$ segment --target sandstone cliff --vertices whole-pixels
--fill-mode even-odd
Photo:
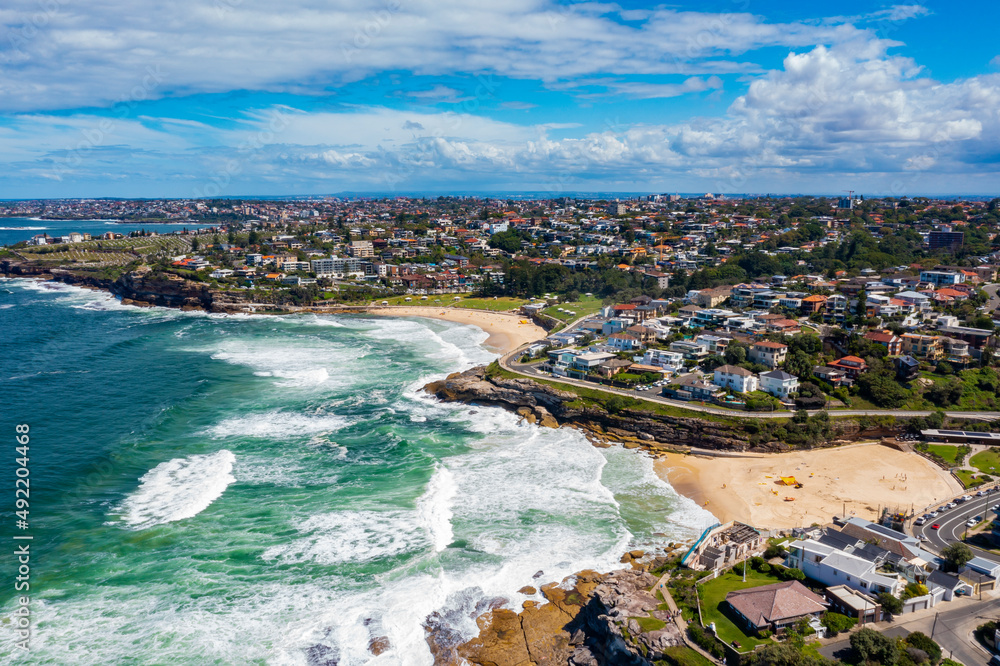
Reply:
[[[607,575],[585,570],[560,582],[543,585],[540,591],[546,602],[526,601],[521,613],[496,607],[477,618],[480,636],[459,645],[450,640],[437,617],[429,618],[426,627],[436,666],[451,666],[466,663],[476,666],[527,666],[544,664],[578,666],[618,665],[625,666],[645,666],[662,657],[665,649],[683,644],[679,629],[668,618],[667,612],[651,591],[658,579],[642,570],[622,570]]]
[[[599,439],[609,439],[652,449],[687,447],[735,451],[746,451],[751,445],[737,423],[730,424],[693,418],[670,416],[626,409],[614,415],[598,407],[575,407],[578,395],[526,378],[514,379],[487,375],[483,366],[460,373],[452,374],[444,380],[426,385],[425,390],[443,400],[499,405],[515,411],[530,420],[532,416],[543,425],[554,427],[562,423],[581,428]],[[773,445],[764,450],[780,450],[783,446]]]

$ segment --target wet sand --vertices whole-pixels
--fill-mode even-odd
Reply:
[[[484,345],[500,353],[506,353],[528,343],[543,339],[546,335],[546,331],[521,315],[464,308],[455,308],[423,306],[384,306],[370,309],[369,314],[392,316],[420,316],[476,326],[490,334]]]

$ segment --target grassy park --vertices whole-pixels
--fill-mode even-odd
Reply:
[[[473,296],[468,294],[438,294],[436,295],[428,295],[425,300],[420,296],[396,296],[375,301],[380,304],[384,299],[390,306],[425,307],[450,307],[501,312],[515,310],[527,301],[521,299],[506,297],[485,298]]]

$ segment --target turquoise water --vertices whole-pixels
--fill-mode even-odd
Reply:
[[[45,232],[50,236],[63,236],[72,232],[89,233],[95,236],[111,231],[124,234],[143,229],[163,234],[186,229],[191,230],[213,225],[195,224],[161,224],[121,223],[105,220],[43,220],[32,218],[0,218],[0,245],[9,245],[30,239]]]
[[[6,487],[14,487],[14,424],[31,424],[32,652],[15,652],[8,618],[15,605],[12,583],[0,582],[0,654],[4,663],[85,664],[431,664],[422,623],[436,611],[456,630],[472,637],[477,604],[498,596],[517,609],[526,598],[515,591],[526,584],[557,580],[582,568],[615,569],[622,550],[696,536],[713,518],[655,477],[650,459],[635,451],[593,448],[577,431],[521,425],[515,415],[496,408],[440,403],[418,391],[428,381],[491,359],[480,329],[430,320],[319,316],[225,316],[123,306],[107,294],[25,279],[0,282],[0,377],[5,399],[0,431],[9,440]],[[13,543],[13,491],[0,495],[3,542]],[[367,651],[371,638],[385,635],[392,648],[378,658]],[[0,557],[0,575],[13,582],[16,565],[12,557]]]

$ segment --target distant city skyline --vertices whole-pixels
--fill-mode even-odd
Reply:
[[[503,3],[378,1],[369,3],[231,0],[148,7],[141,13],[114,0],[94,6],[12,0],[0,18],[6,37],[0,44],[0,198],[186,198],[361,194],[533,193],[551,197],[586,193],[797,193],[833,196],[852,189],[868,196],[991,195],[1000,191],[1000,56],[992,32],[1000,11],[994,3],[879,5],[848,0],[803,5],[782,0],[719,0],[671,5],[566,3],[532,0]]]

